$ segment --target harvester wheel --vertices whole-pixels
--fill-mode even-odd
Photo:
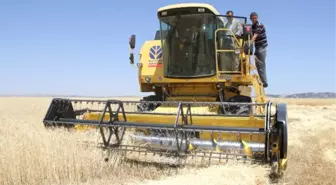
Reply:
[[[278,145],[275,150],[274,158],[272,161],[272,171],[270,175],[270,180],[271,178],[272,182],[277,182],[281,177],[282,179],[285,169],[286,171],[287,165],[287,160],[288,140],[288,136],[287,123],[288,125],[287,109],[286,104],[278,104],[277,106],[276,119],[275,127],[277,134],[276,133],[277,145]]]
[[[287,162],[287,158],[288,142],[288,121],[287,108],[286,104],[280,104],[277,106],[276,121],[276,128],[278,129],[280,140],[279,145],[280,149],[280,153],[279,156],[280,160],[285,160],[283,161]]]

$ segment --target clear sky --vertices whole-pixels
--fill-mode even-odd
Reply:
[[[136,55],[143,42],[154,38],[155,32],[159,26],[156,14],[158,8],[170,4],[184,2],[201,2],[199,1],[172,1],[149,0],[145,1],[83,0],[57,0],[52,1],[38,0],[25,0],[1,1],[0,12],[0,94],[73,94],[94,96],[139,95],[139,89],[136,69],[129,65],[128,40],[131,34],[137,35]],[[267,69],[269,85],[265,92],[276,94],[304,92],[335,91],[335,0],[318,0],[310,1],[306,0],[252,1],[238,1],[221,0],[217,1],[202,1],[211,4],[224,15],[227,10],[233,10],[236,16],[248,16],[253,11],[258,12],[260,21],[266,26],[269,45],[267,59]]]

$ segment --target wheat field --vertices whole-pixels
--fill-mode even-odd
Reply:
[[[190,184],[195,185],[216,184],[269,184],[266,167],[239,164],[217,165],[201,168],[182,168],[136,163],[126,162],[117,154],[107,162],[104,161],[104,155],[99,148],[89,147],[84,142],[97,141],[97,133],[87,132],[66,132],[61,130],[47,131],[43,126],[42,121],[50,102],[51,98],[16,97],[2,97],[0,101],[0,184],[6,185],[19,184],[39,185],[44,184],[52,185],[61,184],[99,185],[104,184],[126,184],[139,185],[170,184],[183,185]],[[336,116],[336,99],[271,99],[275,102],[288,102],[289,122],[289,160],[288,167],[284,179],[278,184],[336,184],[335,174],[336,158],[335,130]]]

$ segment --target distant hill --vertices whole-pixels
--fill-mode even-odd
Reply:
[[[298,93],[286,95],[273,95],[271,94],[267,95],[268,97],[279,98],[336,98],[336,93],[332,92],[321,92],[315,93],[309,92],[307,93]]]
[[[265,96],[272,98],[276,98],[285,97],[282,95],[276,95],[272,94],[268,94]]]

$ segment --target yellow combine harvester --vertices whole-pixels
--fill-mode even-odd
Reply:
[[[251,62],[252,47],[250,47],[251,25],[247,24],[247,17],[228,17],[220,15],[215,8],[207,4],[198,4],[188,3],[167,6],[160,8],[157,13],[160,24],[160,29],[156,34],[155,39],[145,42],[140,51],[140,61],[137,65],[141,92],[153,92],[154,95],[144,97],[141,101],[95,100],[53,99],[43,122],[46,127],[58,125],[66,125],[71,127],[83,125],[95,126],[100,129],[104,146],[111,149],[142,152],[168,153],[180,157],[186,156],[215,158],[219,159],[238,158],[246,160],[254,160],[269,163],[272,167],[272,174],[280,175],[286,167],[288,135],[287,130],[287,111],[286,104],[274,104],[266,100],[263,87],[258,75],[253,73],[256,69]],[[236,35],[224,26],[229,21],[237,21],[241,27],[242,35]],[[135,34],[130,37],[130,63],[134,65],[134,56],[132,51],[135,47]],[[125,129],[131,133],[132,145],[125,144]],[[252,87],[256,95],[256,101],[252,102]]]

